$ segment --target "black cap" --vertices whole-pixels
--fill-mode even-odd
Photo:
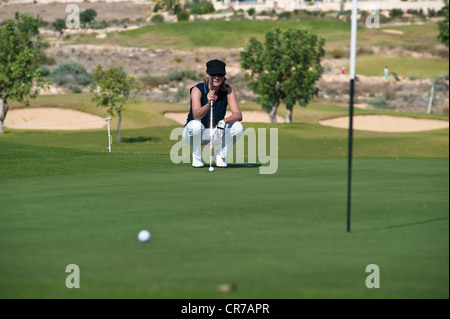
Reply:
[[[226,71],[225,68],[226,64],[222,61],[218,60],[211,60],[206,63],[207,68],[206,72],[211,75],[215,75],[218,74],[222,75],[226,75]]]

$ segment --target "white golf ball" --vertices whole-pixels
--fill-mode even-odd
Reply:
[[[214,170],[213,166],[212,168],[211,166],[209,169],[209,172],[213,172]]]
[[[150,232],[147,230],[142,230],[138,233],[138,237],[139,241],[144,242],[150,241],[149,240],[151,236]]]

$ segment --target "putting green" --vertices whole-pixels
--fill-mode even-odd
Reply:
[[[0,178],[2,207],[0,214],[0,287],[0,298],[283,298],[448,298],[449,267],[448,216],[449,157],[430,158],[432,144],[448,150],[448,132],[412,133],[411,142],[422,138],[430,151],[419,158],[399,157],[394,145],[406,143],[405,136],[370,134],[356,137],[356,145],[367,144],[354,159],[352,203],[352,233],[346,233],[347,160],[338,150],[346,146],[337,129],[314,126],[295,125],[285,128],[279,126],[280,154],[277,173],[270,175],[259,175],[260,163],[231,164],[228,168],[209,173],[205,169],[194,169],[188,164],[173,164],[168,153],[173,141],[166,139],[171,128],[154,128],[123,131],[124,143],[113,145],[113,153],[88,150],[103,142],[105,132],[11,132],[0,136],[0,160],[4,169]],[[365,270],[370,263],[380,266],[381,289],[368,289],[365,284],[368,274]],[[77,264],[80,270],[80,289],[66,289],[66,266]],[[148,243],[138,242],[137,235],[141,229],[149,229],[153,236]],[[384,140],[385,158],[374,158],[373,154],[380,151],[377,139]],[[413,154],[421,154],[423,144],[408,144]],[[224,284],[236,287],[226,293],[221,290]]]
[[[415,132],[440,129],[449,128],[449,121],[426,119],[418,119],[399,116],[375,115],[358,115],[353,117],[353,128],[356,130],[380,132]],[[349,128],[349,117],[339,117],[320,121],[318,122],[322,125],[347,129]]]

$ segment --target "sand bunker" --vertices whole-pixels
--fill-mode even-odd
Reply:
[[[51,108],[29,108],[15,109],[8,111],[5,121],[4,126],[14,129],[64,130],[100,129],[106,126],[106,121],[101,117],[91,114],[69,109]]]
[[[357,130],[383,132],[409,132],[433,130],[438,129],[449,128],[449,121],[422,119],[417,119],[405,117],[378,115],[359,115],[353,117],[353,128]],[[325,120],[319,122],[321,125],[348,129],[349,125],[349,117],[341,117]]]
[[[24,108],[10,110],[7,115],[3,126],[15,129],[69,130],[100,129],[106,127],[106,121],[101,117],[91,114],[69,109],[51,108]],[[410,132],[431,130],[449,128],[449,122],[441,120],[421,119],[417,119],[406,117],[379,115],[358,115],[353,117],[353,128],[357,130],[383,132]],[[270,123],[269,116],[264,111],[242,111],[243,115],[243,123],[247,122]],[[334,127],[348,129],[349,123],[348,116],[319,121],[321,125]],[[165,116],[174,120],[183,125],[186,123],[187,112],[165,112]],[[284,119],[280,116],[277,116],[278,123],[284,123]],[[229,111],[226,116],[229,116]]]
[[[404,32],[400,30],[387,29],[383,29],[382,32],[392,34],[400,35],[404,35]]]
[[[257,122],[258,123],[270,123],[270,119],[268,114],[263,111],[242,111],[243,119],[243,123]],[[169,118],[176,121],[181,124],[186,124],[187,117],[188,113],[184,112],[183,113],[179,112],[167,112],[163,114]],[[277,115],[277,123],[284,123],[283,117]],[[227,117],[232,113],[227,112],[225,117]]]

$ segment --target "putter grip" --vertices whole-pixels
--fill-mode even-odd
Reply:
[[[214,90],[213,79],[214,78],[210,77],[210,90]],[[210,102],[210,106],[212,107],[214,102],[211,98]]]

